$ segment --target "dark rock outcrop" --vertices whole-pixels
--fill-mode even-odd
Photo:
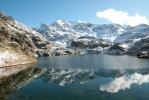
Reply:
[[[128,55],[139,56],[137,57],[144,58],[149,58],[149,38],[145,38],[147,39],[141,39],[141,40],[137,42],[131,47],[130,48],[127,52]]]
[[[81,37],[76,40],[73,40],[71,43],[72,48],[73,47],[85,49],[83,48],[90,48],[91,49],[99,47],[106,48],[104,47],[108,47],[111,45],[109,43],[101,39],[94,38],[88,37]]]
[[[122,47],[121,44],[117,43],[119,44],[114,44],[114,45],[110,47],[106,53],[108,54],[121,55],[125,54],[126,52],[126,48]]]

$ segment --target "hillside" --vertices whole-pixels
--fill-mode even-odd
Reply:
[[[4,14],[5,13],[0,13],[0,67],[5,66],[15,65],[36,62],[35,56],[36,57],[38,56],[38,52],[42,51],[43,52],[42,54],[44,55],[48,47],[50,50],[50,43],[45,40],[39,33],[35,31],[21,23],[18,22],[11,17]]]

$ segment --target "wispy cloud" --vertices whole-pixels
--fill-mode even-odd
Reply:
[[[96,15],[98,18],[103,18],[108,20],[112,22],[112,23],[116,23],[122,25],[126,25],[135,26],[141,24],[148,24],[149,22],[149,21],[146,16],[142,16],[138,14],[132,15],[134,16],[129,16],[127,12],[119,10],[111,9],[105,9],[107,10],[97,12]]]

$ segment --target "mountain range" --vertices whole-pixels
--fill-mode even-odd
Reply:
[[[11,17],[4,14],[5,13],[0,13],[0,51],[1,49],[0,56],[0,67],[2,66],[6,66],[10,65],[27,63],[36,62],[35,58],[37,57],[44,56],[54,56],[74,54],[100,54],[98,53],[115,54],[119,55],[126,54],[136,56],[143,58],[149,58],[149,25],[143,24],[138,25],[134,27],[128,25],[108,24],[104,24],[102,25],[89,23],[81,21],[72,21],[60,20],[56,21],[49,25],[45,24],[41,24],[41,27],[37,28],[31,28],[17,21]]]
[[[105,24],[101,25],[84,22],[76,21],[71,21],[59,20],[49,25],[45,24],[41,24],[41,26],[40,28],[36,28],[35,30],[42,34],[47,40],[52,41],[56,43],[61,44],[65,46],[69,45],[68,44],[67,42],[73,39],[76,39],[80,37],[84,37],[85,36],[98,38],[110,41],[111,42],[116,43],[133,42],[133,43],[140,40],[140,39],[148,37],[149,33],[149,26],[145,24],[142,24],[134,27],[128,26],[123,26],[116,24]]]

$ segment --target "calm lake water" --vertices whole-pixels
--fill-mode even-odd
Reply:
[[[77,55],[73,56],[67,56],[51,57],[39,58],[39,61],[36,66],[46,69],[46,72],[40,76],[40,77],[29,82],[25,85],[19,88],[17,88],[6,96],[6,99],[11,100],[149,100],[149,60],[147,59],[139,59],[135,57],[125,56],[100,55]],[[25,74],[23,78],[26,79],[26,78]],[[30,74],[28,73],[27,73],[28,76]],[[6,89],[7,91],[7,88],[3,88]]]

